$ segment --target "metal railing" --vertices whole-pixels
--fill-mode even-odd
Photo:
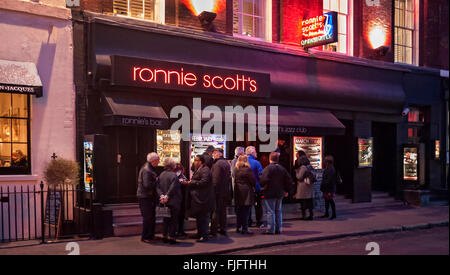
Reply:
[[[93,227],[92,205],[94,196],[91,185],[90,191],[88,192],[72,185],[58,185],[46,186],[41,182],[40,186],[34,185],[22,186],[0,186],[0,239],[2,243],[7,242],[31,240],[41,240],[41,244],[49,240],[54,240],[64,238],[91,236]]]

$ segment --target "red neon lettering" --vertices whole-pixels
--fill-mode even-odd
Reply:
[[[256,81],[255,80],[251,80],[250,83],[250,91],[254,93],[257,91]]]
[[[184,78],[184,80],[185,84],[191,87],[196,85],[197,83],[197,78],[195,74],[191,73],[187,73]]]
[[[204,83],[203,81],[203,86],[206,88],[210,88],[211,86],[211,76],[209,75],[204,75],[203,79]]]
[[[155,74],[154,81],[156,84],[157,80],[157,74],[159,73],[163,73],[164,75],[164,83],[167,84],[168,82],[167,72],[164,70],[156,70],[155,68]]]
[[[234,90],[236,87],[236,81],[231,77],[227,77],[224,81],[224,85],[227,90]],[[232,87],[228,87],[227,85],[227,81],[229,81],[230,79],[233,83],[233,86]]]
[[[141,69],[140,68],[140,67],[134,67],[133,70],[133,78],[135,82],[136,80],[136,74],[137,76],[136,72]]]
[[[175,74],[176,76],[177,74],[177,84],[180,85],[181,85],[180,75],[181,74],[176,71],[169,71],[168,74],[168,79],[169,77],[168,83],[171,84],[171,75]]]
[[[219,89],[223,88],[223,84],[220,85],[219,87],[215,85],[215,81],[216,79],[220,79],[221,81],[221,83],[223,83],[223,78],[219,76],[215,76],[212,80],[212,84],[214,88]]]
[[[153,80],[154,76],[153,72],[148,68],[144,68],[140,71],[139,75],[140,79],[144,82],[149,82]],[[144,79],[143,74],[143,72],[149,72],[149,73],[151,77],[148,79]]]

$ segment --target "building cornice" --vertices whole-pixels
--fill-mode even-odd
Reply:
[[[48,17],[56,19],[65,20],[71,20],[72,17],[70,9],[64,7],[50,6],[42,3],[36,2],[25,1],[15,0],[3,0],[0,6],[0,10],[4,10],[23,13],[39,16]]]

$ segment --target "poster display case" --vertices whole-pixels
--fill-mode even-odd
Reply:
[[[163,163],[166,158],[171,158],[177,163],[181,163],[181,150],[180,146],[181,142],[181,136],[179,131],[163,130],[157,130],[157,152],[160,157],[160,161],[159,166],[163,166]]]
[[[304,151],[307,155],[310,161],[310,162],[314,169],[322,169],[323,165],[323,160],[322,156],[323,152],[323,137],[294,137],[294,143],[293,141],[294,147],[294,152],[293,156],[295,161],[296,156],[296,152],[300,150]]]
[[[403,151],[403,179],[406,181],[418,181],[419,179],[419,150],[418,146],[411,145],[409,146],[404,146]]]
[[[190,165],[191,167],[193,163],[196,155],[200,155],[204,153],[206,151],[207,147],[211,145],[215,148],[222,148],[224,151],[224,156],[226,159],[226,136],[224,135],[195,135],[191,134],[190,151]]]
[[[358,138],[358,167],[360,168],[369,167],[373,167],[373,138],[371,137],[369,138]]]
[[[94,154],[93,141],[84,141],[83,147],[84,157],[84,184],[85,190],[86,192],[90,192],[90,183],[94,183],[94,170],[93,161]]]

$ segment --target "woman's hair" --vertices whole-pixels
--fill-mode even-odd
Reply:
[[[203,165],[205,163],[205,159],[204,155],[196,155],[197,159],[198,157],[200,161]]]
[[[299,161],[300,166],[304,165],[305,166],[310,165],[310,162],[306,155],[302,155],[304,156],[300,156]]]
[[[176,166],[176,165],[175,161],[171,158],[166,158],[165,160],[164,158],[163,164],[164,168],[168,170],[174,170]]]
[[[306,153],[302,150],[298,150],[297,153],[299,154],[299,158],[301,158],[303,156],[307,156]]]
[[[333,156],[329,155],[328,154],[325,158],[325,163],[326,167],[329,167],[329,165],[334,165],[334,160]]]
[[[247,155],[240,155],[236,163],[235,167],[239,169],[239,168],[244,167],[250,167],[250,164],[248,163],[248,159]]]
[[[182,174],[184,174],[184,168],[182,164],[181,163],[177,163],[174,169],[174,173],[175,172],[181,171]]]
[[[239,147],[241,146],[235,148],[235,156],[240,156],[244,154],[245,154],[245,148],[243,147]]]

